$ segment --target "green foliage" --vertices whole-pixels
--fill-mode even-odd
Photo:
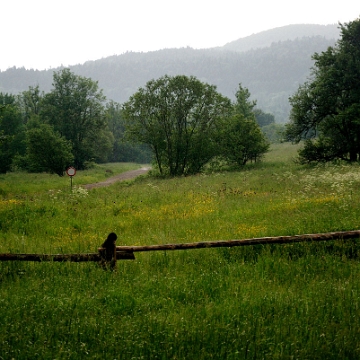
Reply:
[[[98,87],[98,83],[88,78],[76,75],[68,69],[64,69],[54,73],[53,89],[48,93],[44,97],[41,115],[62,137],[71,142],[74,159],[74,164],[77,169],[84,169],[84,162],[94,159],[96,156],[101,156],[101,160],[104,161],[112,147],[112,139],[106,127],[105,108],[104,104],[105,98],[102,92]],[[102,152],[101,155],[96,154],[100,148]]]
[[[271,143],[279,143],[285,141],[285,129],[286,131],[285,125],[272,123],[273,124],[266,125],[262,127],[261,128],[262,131],[266,139]]]
[[[215,87],[201,82],[194,77],[178,76],[173,77],[165,76],[156,80],[149,81],[144,88],[140,88],[124,105],[124,117],[127,122],[127,132],[130,139],[147,144],[151,147],[160,174],[168,174],[172,176],[187,174],[193,174],[199,172],[204,166],[216,153],[216,146],[213,140],[216,125],[222,116],[226,115],[230,108],[230,100],[217,93]]]
[[[360,36],[360,20],[358,19],[341,26],[341,37],[336,46],[328,49],[320,54],[315,53],[313,57],[315,64],[313,71],[313,79],[300,87],[297,92],[290,100],[292,107],[290,122],[287,129],[287,137],[291,140],[297,142],[304,138],[319,136],[318,140],[312,142],[308,141],[305,149],[301,154],[305,161],[327,161],[335,159],[354,161],[359,160],[360,152],[359,140],[360,126],[360,65],[358,60],[360,56],[360,44],[358,40]]]
[[[219,153],[231,164],[235,164],[240,167],[245,165],[249,161],[259,161],[269,149],[269,145],[257,123],[253,119],[245,118],[240,113],[224,120],[219,133],[218,142],[220,148]]]
[[[342,152],[342,144],[334,143],[328,138],[320,135],[316,141],[309,139],[305,140],[303,148],[298,151],[300,163],[305,164],[326,162],[331,161],[337,158]]]
[[[23,141],[24,139],[22,121],[20,110],[16,102],[16,99],[13,95],[0,93],[0,173],[5,173],[10,170],[13,158],[18,154],[23,154],[24,150]]]
[[[243,166],[249,161],[255,161],[260,160],[263,155],[267,152],[269,145],[256,120],[256,113],[254,109],[256,105],[256,101],[250,100],[251,92],[240,84],[236,93],[236,99],[233,105],[233,116],[223,118],[216,138],[218,146],[218,155],[226,160],[231,165]]]
[[[28,130],[27,133],[27,158],[28,170],[37,172],[46,171],[51,173],[55,173],[60,176],[64,174],[66,167],[72,164],[73,158],[71,143],[59,135],[61,134],[55,132],[51,126],[47,124],[39,124],[39,126]]]
[[[135,161],[145,163],[150,161],[149,151],[146,147],[126,142],[124,135],[125,128],[120,105],[112,101],[104,105],[105,98],[95,82],[90,79],[75,75],[67,69],[54,73],[54,88],[48,93],[41,92],[39,86],[31,87],[17,96],[0,93],[0,173],[13,170],[48,171],[62,174],[64,169],[70,162],[78,168],[86,168],[89,163],[104,163],[108,161]],[[42,138],[40,144],[30,140],[36,137]],[[60,147],[51,146],[51,139]],[[71,147],[72,157],[67,153]]]
[[[309,75],[309,69],[313,65],[312,54],[326,50],[329,46],[333,46],[338,37],[339,31],[337,24],[327,26],[301,25],[278,28],[248,37],[239,39],[243,51],[235,47],[229,51],[235,42],[213,49],[192,49],[188,47],[179,49],[167,49],[149,52],[129,52],[79,64],[71,67],[75,73],[97,79],[101,85],[107,98],[118,102],[123,103],[150,79],[161,77],[165,74],[195,76],[205,82],[216,85],[219,92],[233,100],[235,89],[240,81],[250,89],[260,108],[267,112],[274,114],[277,123],[288,123],[290,108],[288,97],[295,92],[299,84],[303,83]],[[11,68],[0,73],[0,81],[3,91],[16,94],[26,89],[29,84],[40,84],[41,89],[47,92],[51,90],[52,74],[54,70],[46,70],[40,71],[22,68]]]
[[[260,109],[255,109],[254,112],[256,119],[256,121],[261,128],[265,127],[263,126],[268,126],[272,124],[275,124],[275,118],[273,114],[266,113]]]
[[[238,89],[235,94],[234,111],[234,113],[239,114],[240,114],[245,118],[250,119],[248,118],[254,119],[254,109],[256,105],[256,101],[254,100],[250,100],[251,95],[249,90],[240,83],[238,87]]]
[[[230,101],[217,94],[214,87],[202,83],[196,79],[183,76],[171,77],[166,76],[155,81],[148,82],[145,89],[140,89],[124,106],[124,116],[127,121],[127,132],[129,137],[138,142],[144,142],[152,148],[157,167],[160,174],[168,174],[172,176],[198,173],[213,157],[221,157],[231,164],[243,166],[249,161],[258,161],[268,149],[269,145],[256,122],[254,108],[257,101],[250,101],[250,91],[240,84],[236,93],[236,100],[231,108]],[[236,115],[230,117],[231,112]]]
[[[144,163],[149,163],[151,160],[151,151],[146,145],[142,144],[134,144],[125,138],[125,121],[122,114],[122,109],[121,105],[113,101],[109,101],[106,106],[106,112],[108,127],[114,137],[113,147],[112,152],[111,158],[109,160],[113,162],[121,162],[126,161]]]
[[[44,97],[44,93],[40,91],[39,85],[34,87],[30,86],[28,90],[22,92],[18,97],[18,102],[22,112],[23,117],[23,121],[26,125],[33,117],[39,117],[41,110],[42,105],[42,101]]]
[[[100,129],[96,132],[90,133],[86,140],[83,141],[83,147],[88,150],[84,155],[85,160],[83,164],[84,170],[86,167],[86,163],[88,162],[105,163],[109,161],[113,150],[114,140],[114,135],[106,128]]]

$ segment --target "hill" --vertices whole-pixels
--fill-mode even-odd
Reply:
[[[228,43],[219,49],[241,52],[247,51],[252,49],[268,47],[274,42],[293,40],[305,37],[312,37],[321,36],[327,39],[338,39],[340,34],[338,25],[325,25],[303,24],[295,24],[276,28],[248,36]]]
[[[313,63],[311,56],[316,52],[324,51],[327,47],[335,44],[336,38],[335,26],[303,25],[289,25],[289,26],[267,31],[227,44],[220,48],[196,50],[191,48],[173,49],[167,49],[145,53],[130,52],[76,65],[70,67],[72,71],[79,75],[86,76],[98,81],[106,96],[110,99],[123,103],[140,87],[150,80],[167,74],[172,75],[182,74],[195,76],[202,81],[216,85],[219,91],[232,99],[239,83],[248,88],[252,95],[258,102],[258,107],[267,112],[273,113],[277,122],[282,123],[287,121],[290,108],[288,99],[307,78],[310,74],[310,69]],[[0,73],[0,91],[15,94],[37,84],[46,92],[51,89],[53,71],[59,69],[53,69],[42,71],[19,68],[11,68]]]

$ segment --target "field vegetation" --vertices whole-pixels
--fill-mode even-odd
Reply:
[[[360,357],[360,293],[359,240],[329,242],[163,252],[136,253],[136,261],[119,261],[117,272],[107,272],[93,263],[60,263],[0,262],[0,359],[313,359],[354,359]],[[241,171],[217,171],[211,168],[199,175],[166,179],[147,176],[87,191],[81,185],[102,180],[107,176],[139,167],[134,164],[104,164],[76,174],[71,192],[69,178],[45,174],[12,173],[0,176],[0,253],[72,253],[95,252],[110,232],[118,234],[117,245],[144,245],[301,234],[360,229],[360,170],[358,164],[336,163],[309,167],[295,162],[298,146],[279,144],[272,146],[262,162],[251,164]]]

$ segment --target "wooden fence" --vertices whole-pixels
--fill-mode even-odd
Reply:
[[[322,233],[316,234],[309,234],[289,236],[269,237],[254,238],[250,239],[234,240],[212,241],[176,244],[155,245],[145,246],[117,246],[116,251],[129,252],[161,251],[172,250],[182,250],[206,248],[228,247],[245,246],[257,245],[280,244],[303,242],[326,241],[340,239],[345,240],[359,238],[360,236],[360,230],[354,230],[354,231]]]
[[[291,236],[267,237],[237,240],[231,240],[209,241],[190,243],[170,244],[142,246],[116,246],[117,234],[111,233],[99,249],[98,253],[76,254],[0,254],[0,261],[53,261],[60,262],[64,261],[81,262],[99,262],[102,267],[106,269],[115,269],[117,260],[135,260],[134,252],[159,251],[184,250],[208,248],[247,246],[275,244],[285,244],[301,242],[313,242],[335,240],[339,240],[360,239],[360,230],[354,230],[354,231],[334,232],[314,234],[307,234]]]

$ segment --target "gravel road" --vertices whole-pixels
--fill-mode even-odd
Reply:
[[[91,184],[82,185],[82,187],[88,190],[95,188],[103,187],[108,186],[116,182],[126,180],[132,179],[136,177],[147,173],[150,169],[150,167],[146,167],[139,169],[125,172],[109,178],[103,181],[97,183]]]

